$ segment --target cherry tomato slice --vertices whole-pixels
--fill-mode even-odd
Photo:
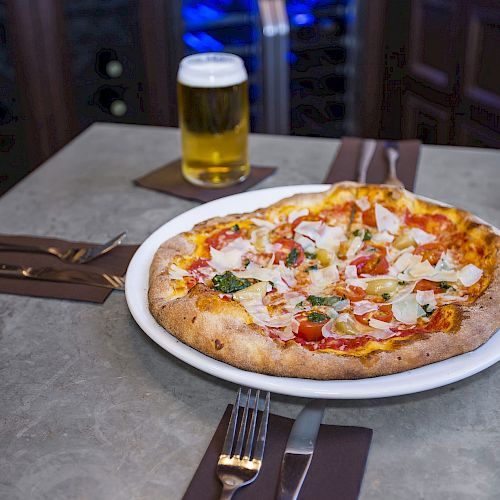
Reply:
[[[378,310],[369,312],[362,315],[354,315],[357,321],[365,325],[369,325],[369,320],[372,318],[389,323],[393,318],[392,307],[389,305],[381,305]]]
[[[346,285],[339,285],[335,287],[335,294],[341,297],[344,297],[348,299],[352,302],[363,300],[366,296],[366,292],[362,288],[354,286]]]
[[[385,256],[378,253],[372,253],[374,254],[359,257],[355,259],[351,262],[351,265],[355,265],[359,274],[382,275],[386,274],[389,269],[389,264]]]
[[[212,247],[219,250],[228,244],[229,242],[242,236],[242,233],[240,229],[234,230],[230,228],[226,228],[219,231],[215,233],[211,236],[206,239],[206,244],[208,247]]]
[[[416,287],[415,285],[414,291],[427,291],[431,290],[435,293],[444,293],[444,290],[440,287],[439,283],[424,279],[417,282]]]
[[[321,322],[313,322],[308,319],[308,312],[303,312],[298,314],[295,318],[299,323],[298,331],[297,335],[303,339],[307,341],[317,341],[323,339],[322,331],[322,327],[330,320],[328,318]]]
[[[278,240],[277,239],[276,243],[282,245],[281,249],[275,252],[275,262],[284,262],[291,267],[296,267],[301,264],[304,260],[304,250],[300,244],[291,239],[282,238]],[[290,254],[295,248],[296,256],[291,263],[286,262]]]
[[[445,247],[442,243],[435,242],[424,244],[419,246],[415,249],[414,254],[418,255],[422,255],[422,260],[428,260],[431,265],[436,265],[440,258],[442,253],[447,249]]]
[[[375,206],[372,206],[367,210],[362,213],[362,218],[363,224],[373,227],[377,227],[375,212]]]

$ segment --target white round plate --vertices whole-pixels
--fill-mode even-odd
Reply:
[[[231,213],[250,212],[297,193],[325,191],[325,185],[297,185],[273,188],[247,192],[223,198],[196,207],[174,218],[159,228],[140,246],[130,263],[126,278],[126,299],[130,310],[135,320],[148,336],[167,351],[187,363],[214,376],[245,386],[264,389],[272,392],[295,396],[313,398],[350,399],[379,398],[414,393],[442,386],[471,376],[485,369],[500,360],[500,335],[498,331],[487,343],[474,351],[433,364],[397,374],[358,380],[343,380],[323,381],[272,376],[246,371],[216,360],[203,354],[179,341],[156,322],[150,313],[147,298],[149,269],[153,257],[160,244],[179,233],[191,229],[194,224],[215,216],[223,216]]]

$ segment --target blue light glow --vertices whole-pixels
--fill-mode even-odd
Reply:
[[[287,59],[290,65],[291,64],[295,64],[297,62],[298,58],[296,54],[292,52],[288,52],[287,55]]]
[[[310,25],[314,24],[315,20],[315,16],[313,14],[309,13],[298,13],[300,14],[295,14],[292,18],[292,22],[294,25],[303,26]]]
[[[206,33],[202,32],[194,33],[188,32],[183,35],[183,40],[185,44],[193,49],[198,52],[211,51],[220,51],[224,49],[224,45],[214,38]]]

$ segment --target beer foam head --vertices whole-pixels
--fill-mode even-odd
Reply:
[[[220,87],[226,87],[239,84],[247,80],[247,73],[244,66],[243,61],[240,57],[232,54],[222,53],[204,53],[185,57],[180,64],[177,76],[178,82],[191,87],[215,88]]]

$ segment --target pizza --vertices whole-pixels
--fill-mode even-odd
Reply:
[[[500,326],[500,288],[498,258],[500,238],[493,229],[465,211],[428,202],[403,189],[385,185],[367,185],[345,182],[334,185],[325,192],[296,195],[256,211],[210,219],[164,242],[156,252],[151,266],[148,297],[150,310],[160,325],[184,343],[211,357],[243,369],[272,375],[316,379],[353,379],[391,374],[419,367],[473,350],[483,344]]]

